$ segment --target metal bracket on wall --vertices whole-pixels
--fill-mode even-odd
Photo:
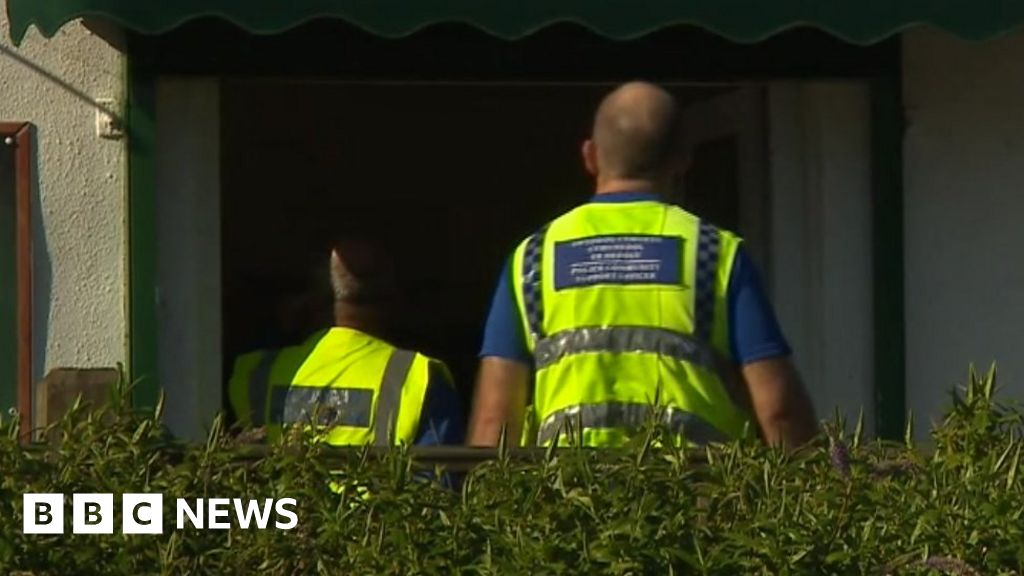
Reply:
[[[95,101],[96,107],[96,133],[99,138],[114,140],[119,140],[123,138],[125,134],[124,129],[124,123],[121,115],[116,111],[121,108],[116,100],[108,98],[100,98]]]

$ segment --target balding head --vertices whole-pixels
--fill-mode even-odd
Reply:
[[[595,115],[590,150],[584,152],[589,168],[602,180],[660,180],[674,170],[681,155],[681,146],[676,103],[673,97],[660,87],[644,82],[631,82],[621,86],[604,98]]]
[[[375,306],[387,303],[393,298],[395,290],[395,277],[393,265],[382,247],[365,239],[348,238],[333,242],[331,255],[330,268],[331,283],[336,303],[357,306]]]

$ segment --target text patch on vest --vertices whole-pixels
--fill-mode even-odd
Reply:
[[[630,285],[635,284],[658,284],[677,285],[681,283],[681,273],[683,241],[682,237],[648,235],[616,235],[590,237],[555,243],[555,289],[558,290],[604,284]]]

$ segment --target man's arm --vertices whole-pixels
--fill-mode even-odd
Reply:
[[[742,245],[735,257],[728,290],[729,342],[731,356],[739,373],[739,385],[759,425],[765,441],[773,445],[784,444],[792,448],[800,447],[818,433],[813,405],[790,359],[791,350],[782,333],[771,305],[763,289],[756,268]]]
[[[818,431],[812,403],[793,366],[789,359],[783,357],[756,361],[743,365],[741,369],[743,383],[750,399],[753,411],[766,442],[774,446],[782,445],[789,448],[798,448],[814,438]]]
[[[480,446],[493,447],[498,445],[503,427],[510,445],[518,445],[521,437],[530,373],[529,368],[521,362],[500,357],[490,356],[482,358],[480,367],[469,425],[467,444],[471,446]]]
[[[470,446],[498,446],[502,428],[506,426],[506,436],[514,446],[520,443],[526,402],[531,384],[531,367],[532,358],[527,348],[524,331],[513,288],[511,270],[512,262],[510,258],[503,268],[497,284],[489,315],[486,322],[480,356],[481,360],[470,418],[467,442]]]

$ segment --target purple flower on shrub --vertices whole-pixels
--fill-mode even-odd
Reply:
[[[838,439],[833,441],[830,454],[832,466],[844,477],[848,477],[850,473],[850,463],[848,450],[844,442]]]
[[[915,569],[926,568],[938,571],[944,574],[950,574],[962,576],[980,576],[979,572],[966,563],[959,559],[943,556],[931,556],[923,561],[920,560],[903,565],[904,568]],[[899,565],[889,564],[884,568],[882,573],[886,576],[894,576],[899,573],[897,569]]]
[[[923,562],[923,566],[929,568],[942,571],[946,573],[951,574],[970,576],[978,576],[978,572],[964,562],[954,558],[939,556],[932,556]]]

